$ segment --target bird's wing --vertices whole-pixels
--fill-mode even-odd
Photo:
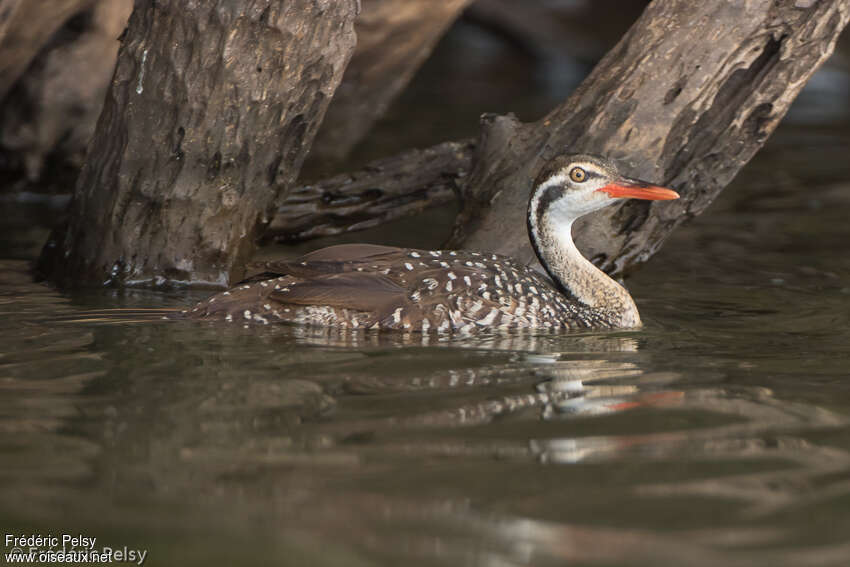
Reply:
[[[391,306],[403,303],[407,290],[389,278],[379,274],[355,272],[333,274],[324,274],[287,284],[271,292],[270,298],[283,304],[324,306],[362,311],[370,311],[383,312]]]
[[[322,248],[291,261],[277,261],[260,263],[252,266],[255,273],[241,283],[249,283],[286,275],[290,275],[300,278],[310,278],[325,274],[335,274],[355,271],[359,267],[367,266],[375,271],[388,267],[408,254],[409,250],[400,248],[367,244],[347,244]]]
[[[309,253],[299,258],[296,262],[369,262],[376,259],[382,259],[388,256],[406,254],[407,250],[402,248],[368,244],[342,244],[323,248]]]

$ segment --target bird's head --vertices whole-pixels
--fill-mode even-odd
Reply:
[[[586,154],[564,154],[556,157],[545,164],[536,180],[529,204],[529,221],[539,223],[543,215],[549,215],[557,222],[570,223],[581,216],[624,199],[661,200],[677,199],[679,195],[673,190],[635,179],[623,176],[614,164],[600,157]]]

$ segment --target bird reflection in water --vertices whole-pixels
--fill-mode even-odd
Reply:
[[[381,419],[371,418],[355,421],[329,423],[324,427],[337,431],[363,430],[380,431],[408,428],[414,430],[424,427],[470,427],[508,418],[553,420],[561,417],[611,413],[647,406],[675,404],[682,392],[662,389],[667,384],[676,381],[677,375],[656,373],[647,376],[634,359],[638,349],[638,342],[631,336],[586,335],[554,340],[546,335],[531,338],[514,335],[489,337],[490,342],[474,341],[479,352],[484,344],[497,352],[504,348],[506,359],[495,364],[478,365],[465,359],[465,368],[454,359],[450,368],[429,368],[426,364],[420,371],[412,370],[418,366],[407,359],[404,373],[374,372],[373,361],[365,360],[360,364],[349,364],[329,382],[323,383],[326,389],[344,394],[377,395],[393,393],[429,392],[442,395],[426,404],[418,411],[410,410]],[[434,451],[463,452],[461,447],[431,446]],[[456,340],[451,346],[462,349],[473,346]],[[499,451],[516,452],[517,446],[513,443]],[[516,352],[521,340],[527,352]],[[429,451],[421,444],[417,444],[415,451]],[[614,360],[614,355],[625,356],[625,360]],[[537,347],[537,352],[530,351],[529,345]],[[527,454],[527,447],[520,451]]]

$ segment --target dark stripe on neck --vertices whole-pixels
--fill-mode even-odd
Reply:
[[[537,227],[542,226],[542,222],[544,215],[548,213],[548,211],[552,204],[554,202],[561,196],[563,189],[557,186],[547,187],[539,198],[536,213],[536,217],[534,221]]]
[[[559,187],[548,187],[539,198],[535,217],[533,219],[529,209],[527,216],[528,234],[534,251],[540,263],[550,278],[554,285],[561,293],[567,297],[575,300],[577,299],[573,292],[563,284],[559,278],[555,275],[546,260],[540,249],[541,244],[534,235],[540,237],[549,230],[544,228],[543,220],[553,202],[557,200],[562,193],[563,189]]]

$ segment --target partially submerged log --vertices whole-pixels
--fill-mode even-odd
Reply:
[[[362,0],[362,12],[356,23],[358,44],[328,111],[313,148],[311,162],[335,162],[345,157],[384,113],[389,105],[401,92],[427,57],[450,24],[472,0]]]
[[[220,286],[239,276],[253,249],[256,238],[271,218],[275,200],[292,185],[355,45],[353,26],[358,1],[322,2],[311,0],[223,0],[189,3],[176,0],[138,0],[131,18],[109,91],[72,203],[68,228],[55,235],[42,256],[42,269],[62,283],[144,285],[188,282]]]
[[[178,1],[138,1],[86,166],[78,184],[67,232],[58,236],[43,258],[52,275],[66,282],[143,284],[173,281],[222,285],[238,275],[271,213],[276,197],[291,186],[353,46],[352,22],[356,3],[262,0],[192,4],[189,10]],[[309,236],[311,222],[325,227],[317,233],[341,230],[342,216],[367,211],[349,224],[364,226],[372,218],[390,218],[387,208],[407,187],[434,201],[448,194],[440,179],[461,188],[463,210],[449,245],[491,250],[532,262],[533,255],[525,237],[524,215],[530,182],[543,160],[562,150],[602,153],[619,160],[630,174],[674,186],[684,194],[680,201],[657,208],[632,203],[613,208],[576,227],[578,245],[608,271],[620,272],[649,256],[681,220],[700,212],[765,141],[814,70],[828,57],[850,11],[847,0],[742,0],[735,2],[655,1],[574,95],[537,124],[521,124],[512,117],[486,117],[468,177],[469,159],[451,159],[456,150],[450,143],[363,171],[353,184],[344,176],[298,193],[301,215],[286,221],[296,234]],[[327,210],[303,204],[304,193],[339,206],[328,221]],[[352,184],[354,198],[332,188]]]
[[[680,190],[683,198],[660,207],[634,200],[599,212],[575,226],[576,241],[582,252],[608,272],[619,273],[650,257],[669,233],[684,220],[702,212],[767,140],[811,75],[827,59],[850,16],[850,4],[845,0],[742,0],[734,3],[671,0],[651,3],[630,30],[567,101],[537,123],[524,125],[511,117],[487,118],[464,195],[464,206],[449,244],[503,253],[527,262],[535,258],[526,238],[505,239],[505,226],[523,227],[531,180],[544,159],[564,150],[599,153],[620,161],[630,175],[668,185]]]
[[[485,116],[470,175],[461,183],[463,209],[448,245],[497,252],[528,262],[536,261],[525,234],[525,212],[531,182],[543,160],[561,151],[596,152],[617,160],[629,174],[673,186],[683,198],[656,208],[650,202],[625,202],[577,223],[574,232],[579,248],[606,271],[619,274],[650,257],[676,225],[702,212],[767,140],[807,80],[829,56],[850,15],[850,4],[845,0],[744,0],[734,3],[669,0],[652,3],[630,30],[569,99],[537,123],[523,124],[512,117]],[[381,171],[370,179],[367,168],[357,181],[378,191],[390,185],[416,192],[435,172],[420,181],[415,163],[393,166],[394,160],[383,160]],[[364,224],[363,209],[352,210],[356,224]],[[450,153],[449,146],[436,146],[432,151]],[[431,153],[428,163],[439,159]],[[447,177],[457,170],[444,170]]]

